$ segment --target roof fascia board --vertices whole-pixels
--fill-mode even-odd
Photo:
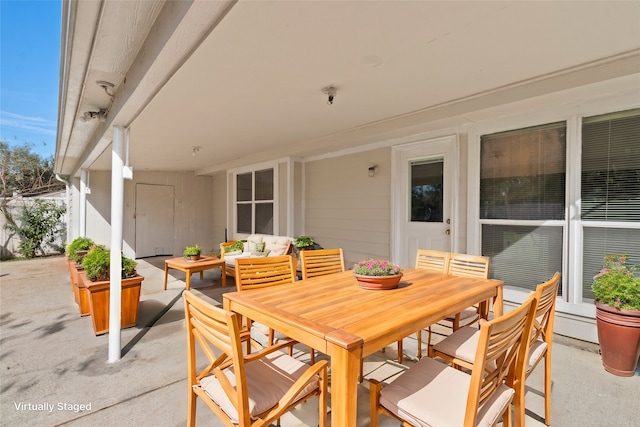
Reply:
[[[117,125],[127,128],[175,73],[222,20],[238,0],[231,0],[222,2],[181,1],[177,2],[172,1],[166,2],[128,72],[122,85],[119,87],[105,122],[100,125],[87,143],[83,153],[73,170],[72,175],[77,175],[81,169],[89,169],[91,165],[110,145],[112,137],[112,127]]]
[[[69,0],[64,0],[62,4],[61,29],[61,63],[59,80],[58,119],[57,134],[54,164],[56,173],[61,173],[70,141],[70,137],[73,130],[85,85],[87,72],[99,19],[103,5],[103,1],[87,2],[81,2]]]

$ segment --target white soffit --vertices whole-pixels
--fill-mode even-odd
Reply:
[[[192,170],[204,173],[288,155],[311,156],[429,128],[428,123],[440,121],[448,125],[469,123],[474,111],[598,81],[640,72],[640,2],[305,2],[238,2],[131,125],[131,164],[138,170]],[[331,83],[339,88],[333,105],[329,106],[321,89]],[[109,168],[108,154],[92,167]],[[197,156],[192,156],[192,146],[201,146]]]

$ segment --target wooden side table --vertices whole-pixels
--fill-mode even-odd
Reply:
[[[170,259],[165,261],[164,290],[167,290],[168,272],[169,269],[175,269],[184,272],[186,275],[186,290],[190,290],[191,274],[194,273],[199,272],[201,281],[203,278],[203,271],[214,268],[220,268],[221,272],[222,286],[224,288],[226,287],[226,283],[225,260],[215,257],[203,257],[198,260],[193,261],[187,260],[183,257]]]

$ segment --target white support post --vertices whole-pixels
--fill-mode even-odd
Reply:
[[[110,291],[109,314],[109,363],[115,362],[121,359],[121,288],[123,221],[124,187],[123,173],[124,143],[125,129],[120,126],[113,126],[111,182],[111,232],[110,255]]]
[[[79,236],[86,237],[86,204],[88,181],[89,175],[89,171],[85,169],[82,169],[80,179],[80,193],[79,226]]]

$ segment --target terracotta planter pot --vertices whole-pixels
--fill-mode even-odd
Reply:
[[[110,281],[104,281],[94,282],[87,280],[83,273],[82,278],[87,292],[94,333],[100,335],[108,332],[109,328]],[[144,280],[144,276],[136,275],[135,277],[122,279],[121,290],[121,328],[128,328],[136,325],[142,280]]]
[[[76,264],[75,269],[74,296],[78,305],[80,316],[86,316],[90,314],[90,308],[88,296],[84,283],[85,277],[85,273],[83,267],[80,265]]]
[[[70,277],[71,288],[75,295],[76,291],[75,290],[75,281],[76,277],[75,268],[76,263],[73,260],[67,259],[68,266]],[[78,303],[78,300],[76,296],[76,303]]]
[[[360,287],[364,289],[373,290],[383,290],[394,289],[398,287],[398,284],[402,276],[402,274],[391,276],[370,276],[362,275],[354,273]]]
[[[615,375],[628,377],[634,375],[640,355],[640,311],[632,310],[618,310],[612,307],[596,302],[596,316],[598,335],[603,363],[605,370]]]

